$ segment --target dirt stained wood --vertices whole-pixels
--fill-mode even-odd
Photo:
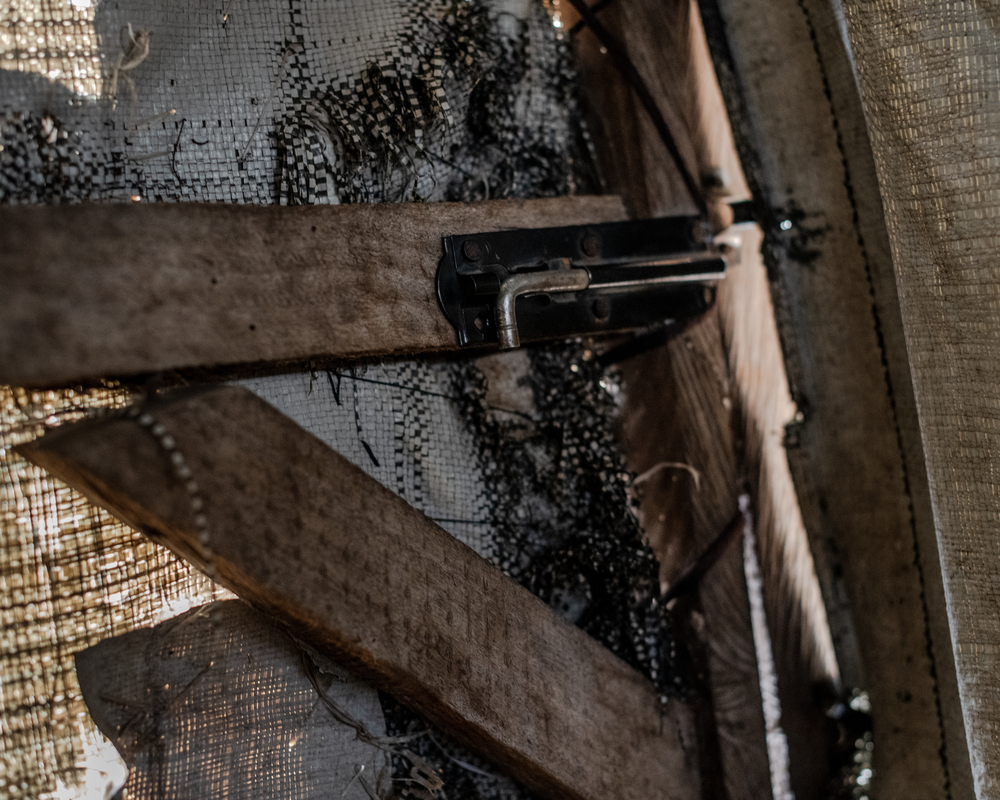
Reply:
[[[134,418],[118,417],[87,421],[59,429],[23,447],[18,451],[134,526],[215,575],[218,581],[288,625],[295,633],[360,676],[388,692],[543,796],[566,798],[674,798],[684,800],[700,797],[691,712],[679,704],[669,704],[662,719],[657,695],[650,682],[386,488],[242,387],[186,391],[149,406],[146,411],[173,436],[177,448],[169,452]],[[202,543],[184,482],[176,477],[170,453],[182,453],[204,500],[208,534]]]
[[[116,378],[194,367],[292,361],[321,357],[389,356],[457,348],[456,335],[437,304],[434,279],[445,235],[618,221],[626,218],[620,199],[606,196],[478,203],[390,204],[313,207],[252,207],[209,204],[99,205],[0,208],[0,383],[19,386],[56,386],[93,378]]]

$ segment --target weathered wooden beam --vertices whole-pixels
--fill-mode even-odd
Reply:
[[[600,21],[620,43],[642,77],[668,125],[687,169],[701,179],[710,176],[722,185],[705,186],[711,216],[716,222],[729,224],[719,216],[730,212],[719,203],[723,197],[730,201],[747,199],[749,195],[734,148],[725,108],[713,71],[698,12],[692,0],[635,0],[629,3],[613,5],[599,12]],[[626,206],[638,217],[697,213],[675,163],[633,90],[615,68],[611,54],[586,27],[574,39],[580,81],[599,165],[610,190],[621,195]],[[563,21],[571,27],[576,21],[574,11],[563,3]]]
[[[441,239],[448,234],[619,221],[626,215],[617,197],[570,197],[545,200],[309,207],[252,207],[192,204],[0,207],[0,384],[50,387],[93,378],[133,376],[169,370],[231,364],[412,353],[455,348],[455,333],[438,308],[433,279],[442,254]]]
[[[87,421],[55,431],[19,449],[22,454],[187,559],[214,574],[218,581],[279,619],[321,651],[405,703],[538,793],[559,798],[699,798],[692,715],[679,704],[668,707],[664,719],[652,684],[387,489],[258,398],[241,388],[225,387],[183,393],[146,407],[147,417],[116,417]]]

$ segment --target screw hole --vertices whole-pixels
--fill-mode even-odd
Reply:
[[[605,297],[600,297],[592,302],[592,310],[595,320],[604,322],[610,317],[611,309],[611,304],[609,299]]]
[[[483,255],[483,249],[480,243],[473,239],[467,239],[462,246],[462,254],[466,261],[475,262],[479,261]]]

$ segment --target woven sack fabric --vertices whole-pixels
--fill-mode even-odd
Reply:
[[[309,653],[265,616],[236,599],[203,606],[155,626],[108,639],[76,656],[76,666],[87,705],[98,725],[133,764],[123,793],[129,798],[287,798],[291,800],[336,797],[346,800],[364,800],[388,774],[388,755],[403,746],[387,737],[377,691],[327,661]]]

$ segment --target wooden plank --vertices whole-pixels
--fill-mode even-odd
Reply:
[[[825,616],[779,433],[794,412],[777,401],[788,392],[757,243],[746,247],[720,288],[717,310],[673,343],[624,363],[623,449],[631,470],[641,473],[665,463],[687,463],[701,474],[697,486],[684,471],[670,467],[653,473],[641,488],[640,519],[660,560],[663,580],[671,583],[719,534],[735,510],[742,479],[752,495],[767,614],[781,706],[781,724],[788,737],[790,789],[802,800],[824,793],[831,769],[829,722],[814,686],[836,677]],[[749,197],[696,4],[693,0],[634,0],[608,6],[599,12],[600,20],[620,39],[663,111],[692,171],[721,178],[723,186],[705,187],[717,222],[723,221],[719,202],[726,191],[734,201]],[[700,632],[718,741],[719,772],[730,800],[768,796],[772,791],[765,723],[741,546],[730,548],[698,587]],[[596,150],[607,183],[635,213],[670,214],[689,207],[690,199],[658,135],[591,32],[582,29],[574,42]]]
[[[662,720],[656,691],[647,680],[384,487],[255,396],[237,387],[182,392],[145,409],[165,430],[140,426],[151,419],[118,417],[86,421],[54,431],[18,451],[216,577],[218,581],[275,616],[324,653],[408,705],[541,795],[571,798],[698,798],[694,728],[684,706],[669,705]],[[192,509],[193,498],[204,502],[201,510]]]
[[[704,187],[712,220],[728,224],[731,214],[720,200],[743,200],[749,197],[733,142],[724,104],[714,75],[699,16],[692,0],[636,0],[626,4],[613,4],[599,11],[598,17],[622,45],[646,83],[668,125],[688,169],[700,179],[712,176],[723,184]],[[625,205],[639,217],[697,212],[675,164],[632,89],[619,74],[606,50],[588,29],[583,29],[574,39],[582,92],[587,101],[588,117],[601,170],[610,190],[622,195]],[[578,19],[568,4],[562,4],[565,23],[571,27]]]
[[[447,234],[618,221],[626,218],[620,200],[614,197],[571,197],[532,201],[499,201],[477,204],[399,204],[310,207],[246,207],[189,203],[164,205],[96,205],[0,208],[0,383],[22,386],[55,386],[92,378],[132,376],[176,369],[231,364],[412,353],[454,348],[455,333],[438,308],[433,279],[442,254],[441,239]]]

